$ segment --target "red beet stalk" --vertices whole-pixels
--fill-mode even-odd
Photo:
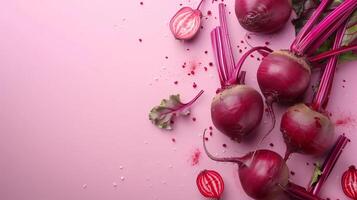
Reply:
[[[315,195],[318,195],[323,185],[332,171],[340,156],[343,150],[346,146],[349,140],[348,138],[342,135],[338,137],[338,139],[333,148],[328,155],[322,166],[321,171],[322,172],[318,179],[316,183],[310,184],[310,186],[308,190],[309,192]]]
[[[316,195],[310,193],[306,191],[307,190],[303,187],[290,182],[289,182],[285,190],[290,196],[298,200],[324,200]]]
[[[305,55],[307,50],[315,52],[316,49],[311,49],[311,45],[315,42],[321,38],[321,36],[329,36],[336,31],[337,28],[346,21],[346,20],[355,10],[357,6],[357,0],[346,0],[342,3],[327,16],[304,36],[299,42],[295,44],[291,50],[293,52],[298,55]],[[327,30],[329,34],[325,34],[326,32]]]
[[[324,11],[331,2],[331,0],[322,0],[320,4],[316,10],[308,20],[307,22],[300,31],[293,42],[290,48],[292,49],[290,50],[296,51],[296,44],[298,44],[306,35],[313,27],[317,22]]]
[[[329,94],[330,94],[334,76],[336,69],[338,59],[338,55],[335,55],[329,59],[326,66],[320,82],[320,85],[312,103],[312,108],[313,108],[318,111],[321,111],[327,106]],[[346,32],[347,24],[346,22],[337,32],[333,46],[333,50],[340,48],[343,40],[344,33]]]

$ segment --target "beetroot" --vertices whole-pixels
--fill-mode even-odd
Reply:
[[[245,85],[235,85],[226,89],[218,93],[214,98],[211,105],[211,114],[213,123],[216,128],[233,139],[240,141],[242,137],[250,133],[253,129],[257,127],[260,122],[262,118],[263,110],[263,103],[261,95],[257,91],[250,87]]]
[[[250,134],[259,124],[262,118],[263,112],[263,101],[261,95],[254,89],[244,84],[245,72],[241,72],[241,67],[237,67],[235,66],[229,39],[225,14],[225,6],[221,3],[219,6],[219,11],[221,26],[216,28],[211,32],[211,36],[213,48],[213,51],[215,55],[218,72],[220,78],[221,86],[213,100],[211,106],[211,115],[213,123],[217,129],[234,140],[239,141],[244,137]]]
[[[288,143],[288,155],[292,152],[297,152],[307,154],[320,155],[323,153],[332,145],[334,136],[334,125],[328,117],[318,112],[313,110],[306,105],[302,103],[291,107],[283,114],[281,121],[281,130],[286,143]]]
[[[235,0],[235,12],[239,22],[243,28],[247,30],[252,32],[267,33],[271,33],[276,31],[282,28],[288,20],[290,16],[292,8],[291,4],[289,0]]]
[[[199,4],[196,9],[192,9],[191,7],[184,7],[179,10],[172,18],[169,25],[172,33],[176,39],[181,40],[189,40],[195,37],[200,29],[201,25],[201,20],[202,14],[200,10],[199,9],[203,1],[204,0],[201,0]]]
[[[259,67],[257,73],[257,78],[260,88],[265,96],[267,97],[268,104],[270,104],[274,101],[285,102],[290,102],[295,100],[300,97],[306,90],[310,82],[311,70],[308,62],[302,59],[299,59],[292,54],[288,51],[275,51],[264,58]]]
[[[348,170],[343,173],[341,180],[341,184],[343,191],[345,194],[345,195],[354,200],[357,199],[357,170],[355,166],[353,165],[351,165]]]
[[[244,156],[240,157],[219,158],[214,156],[208,152],[205,142],[205,139],[203,139],[203,145],[206,153],[209,158],[215,161],[222,162],[230,162],[238,164],[238,171],[240,182],[246,194],[254,199],[261,200],[272,200],[287,199],[286,195],[289,195],[301,200],[313,200],[321,199],[316,196],[308,193],[305,189],[290,182],[289,181],[289,170],[283,158],[278,154],[270,150],[257,150],[253,152],[250,152]],[[203,138],[206,138],[204,132]]]
[[[258,68],[257,78],[259,86],[264,96],[266,97],[268,106],[270,106],[274,102],[293,102],[303,95],[309,84],[312,66],[311,66],[310,61],[319,61],[327,57],[309,57],[312,55],[307,52],[316,52],[317,48],[329,37],[344,23],[357,7],[357,0],[347,0],[342,3],[320,22],[316,25],[322,13],[331,2],[328,0],[322,0],[322,2],[306,24],[299,33],[293,42],[289,51],[285,50],[280,51],[276,51],[265,57]],[[336,49],[332,52],[326,53],[330,56],[343,52]],[[342,51],[347,51],[346,49]]]
[[[198,189],[202,195],[208,198],[216,199],[220,199],[224,190],[224,182],[222,176],[217,172],[213,170],[202,170],[198,175],[196,179],[196,184],[198,188]]]

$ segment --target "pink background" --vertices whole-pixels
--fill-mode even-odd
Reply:
[[[212,162],[203,153],[197,165],[192,166],[191,157],[198,147],[202,151],[201,138],[203,129],[211,126],[210,113],[210,102],[219,84],[215,68],[207,65],[213,60],[208,32],[217,24],[217,3],[206,2],[201,6],[204,17],[209,9],[214,15],[202,20],[204,28],[193,42],[185,43],[173,39],[168,27],[169,18],[180,8],[179,4],[196,6],[198,2],[146,0],[140,5],[140,1],[106,0],[30,0],[10,0],[1,2],[0,14],[0,200],[35,200],[162,199],[180,200],[185,199],[204,199],[197,190],[194,180],[201,169],[214,169],[221,173],[225,181],[224,200],[249,199],[243,192],[237,179],[236,165]],[[322,192],[323,197],[346,199],[340,187],[340,175],[350,164],[357,164],[355,142],[357,138],[354,118],[357,113],[355,63],[342,64],[336,76],[329,109],[333,113],[332,120],[350,118],[349,124],[336,127],[337,134],[345,133],[352,141],[347,147]],[[192,114],[198,119],[194,123],[190,118],[178,120],[172,132],[162,131],[153,126],[148,119],[148,110],[170,94],[180,93],[184,101],[190,100],[200,89],[205,89],[205,94],[193,105]],[[252,149],[262,134],[249,144],[235,144],[215,130],[209,141],[209,149],[221,156],[240,155]],[[296,173],[291,180],[306,187],[316,158],[294,154],[288,162],[290,169]],[[262,45],[268,40],[272,49],[287,48],[294,36],[293,27],[289,24],[280,33],[269,36],[253,36],[252,45]],[[238,24],[232,13],[229,17],[229,25],[236,61],[240,56],[237,45],[243,48],[248,45],[240,43],[246,33]],[[269,148],[283,155],[285,147],[278,129],[264,142],[261,148]],[[254,58],[249,58],[245,67],[248,71],[248,85],[256,86],[255,73],[259,62]],[[194,76],[187,76],[191,65],[198,65]],[[264,131],[264,124],[269,124],[269,119],[265,116],[260,133]],[[227,2],[231,11],[234,1]],[[197,90],[192,87],[193,81],[198,84]],[[181,68],[185,61],[188,67]],[[224,142],[228,148],[221,147]],[[271,141],[276,146],[270,147]],[[171,139],[176,138],[175,144]]]

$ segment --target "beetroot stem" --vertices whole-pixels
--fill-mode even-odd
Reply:
[[[299,55],[304,55],[305,53],[311,45],[312,44],[322,35],[328,30],[332,33],[336,30],[332,30],[331,25],[332,27],[334,23],[341,21],[346,21],[343,18],[344,15],[348,15],[348,16],[354,12],[357,5],[357,0],[345,0],[335,9],[309,32],[310,33],[307,33],[303,40],[296,45],[297,46],[295,52]]]
[[[357,44],[354,45],[346,46],[335,49],[330,50],[322,53],[315,56],[308,57],[308,60],[311,62],[317,62],[330,57],[334,56],[350,51],[357,50]]]
[[[204,90],[201,90],[191,101],[185,104],[185,106],[191,106],[204,92]]]
[[[214,56],[216,61],[217,69],[220,81],[221,86],[222,88],[225,87],[227,79],[223,70],[224,63],[221,53],[221,49],[220,51],[221,46],[218,42],[217,40],[218,36],[218,26],[211,31],[211,39],[213,50]]]
[[[224,74],[225,78],[225,87],[227,84],[227,80],[229,80],[229,75],[227,67],[227,63],[225,54],[223,40],[222,35],[222,31],[221,27],[217,27],[216,30],[216,36],[219,54],[220,55],[220,59],[219,57],[221,64],[221,70]]]
[[[199,10],[200,7],[203,2],[203,0],[201,0],[196,9],[197,10]]]
[[[254,51],[263,50],[270,53],[273,52],[270,48],[261,46],[257,46],[259,47],[254,47],[246,52],[240,59],[235,68],[235,70],[232,77],[229,81],[230,85],[231,84],[237,83],[238,78],[243,64],[250,54],[252,54]]]
[[[234,68],[235,63],[234,62],[233,54],[229,36],[228,32],[228,28],[226,16],[226,8],[224,4],[220,2],[219,7],[219,15],[220,25],[222,32],[223,50],[224,50],[225,58],[227,66],[228,72],[227,77],[230,78],[231,78]]]
[[[313,43],[308,50],[307,49],[306,55],[313,55],[320,46],[325,42],[326,42],[331,35],[333,35],[338,28],[339,27],[343,24],[350,15],[351,14],[347,13],[342,17],[344,19],[339,21],[338,22],[333,24],[330,28],[329,30],[328,30]]]
[[[251,35],[255,35],[251,33],[246,33],[244,37],[244,39],[247,44],[250,48],[254,48],[253,47],[250,43],[247,38]],[[269,51],[269,53],[261,50],[257,50],[259,54],[260,54],[264,57],[268,56],[270,53]]]
[[[295,52],[296,48],[296,44],[298,44],[306,35],[313,27],[321,16],[324,11],[331,1],[332,0],[322,0],[321,4],[318,7],[314,12],[307,22],[300,31],[293,42],[290,49],[291,49],[292,52]]]
[[[309,192],[315,195],[318,195],[323,185],[332,171],[340,156],[343,150],[346,146],[349,140],[348,138],[342,135],[340,135],[333,148],[330,152],[323,164],[321,169],[322,173],[319,177],[317,182],[313,184],[310,184],[310,186],[308,190]]]
[[[316,195],[310,193],[306,191],[307,190],[303,187],[290,182],[289,182],[286,187],[281,186],[286,193],[292,197],[297,199],[300,200],[322,200],[322,198],[321,198]]]
[[[327,106],[328,98],[330,93],[334,75],[336,70],[337,60],[338,62],[338,56],[334,56],[329,59],[322,76],[318,90],[313,100],[312,105],[312,106],[315,110],[320,111],[322,110],[324,106]],[[333,50],[336,50],[341,46],[343,39],[344,34],[346,30],[346,22],[337,32],[333,46]]]
[[[275,126],[276,122],[275,114],[274,111],[273,106],[273,102],[272,100],[268,101],[268,99],[266,102],[268,114],[270,115],[271,121],[271,126],[269,130],[265,134],[262,139],[260,143],[264,141],[269,135],[273,130]]]
[[[201,90],[192,100],[187,103],[181,104],[179,105],[181,105],[179,109],[184,109],[192,105],[204,92],[204,90]],[[167,114],[176,112],[178,109],[176,108],[170,108],[169,107],[165,108],[167,109],[167,111],[160,114],[162,115],[166,115]]]
[[[205,138],[206,133],[206,129],[205,128],[203,135],[203,144],[204,150],[208,157],[213,160],[219,162],[231,162],[235,163],[242,164],[242,158],[238,157],[221,158],[216,157],[211,154],[208,150],[206,146],[205,140],[206,136]]]

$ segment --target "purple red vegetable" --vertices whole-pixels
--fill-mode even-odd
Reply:
[[[307,51],[315,53],[320,44],[326,40],[320,38],[330,37],[347,19],[357,7],[357,0],[347,0],[342,3],[330,13],[320,22],[316,24],[322,13],[324,11],[331,1],[329,0],[322,0],[322,1],[318,8],[299,33],[293,42],[289,51],[287,50],[275,51],[265,58],[263,60],[258,68],[257,79],[260,88],[267,100],[268,106],[273,102],[293,102],[300,98],[304,93],[309,85],[312,66],[307,58],[312,55],[307,53]]]
[[[201,0],[197,8],[195,9],[190,8],[192,7],[184,7],[179,10],[172,18],[169,25],[172,33],[176,39],[181,40],[189,40],[196,36],[201,26],[201,20],[202,14],[200,10],[199,9],[203,1],[204,0]]]
[[[219,6],[219,13],[221,26],[216,28],[211,32],[211,36],[214,54],[216,59],[217,68],[220,80],[221,86],[217,94],[214,98],[211,105],[211,115],[213,123],[217,129],[234,140],[239,141],[244,137],[251,133],[259,124],[262,118],[263,112],[263,101],[261,95],[254,89],[244,84],[245,72],[241,72],[241,67],[237,68],[235,65],[229,39],[225,11],[225,6],[221,3]]]
[[[327,105],[329,96],[338,59],[338,56],[334,56],[329,59],[323,73],[318,90],[310,106],[301,103],[291,107],[283,114],[281,121],[281,129],[287,148],[285,160],[291,153],[296,152],[313,155],[320,155],[326,152],[332,144],[334,137],[334,124],[325,113],[325,109]],[[336,35],[333,49],[337,49],[341,46],[344,34],[346,30],[346,24],[345,24],[339,28]]]
[[[219,200],[224,190],[224,183],[223,179],[219,173],[213,170],[202,170],[197,177],[196,182],[198,189],[202,195],[208,198],[212,198],[216,200]]]
[[[241,157],[237,157],[219,158],[214,156],[208,152],[205,142],[205,139],[203,139],[204,150],[209,158],[215,161],[222,162],[230,162],[238,164],[238,171],[240,182],[246,194],[254,199],[261,200],[272,199],[270,200],[287,199],[286,195],[289,195],[301,200],[317,200],[321,198],[309,193],[305,189],[290,182],[289,181],[289,170],[283,158],[278,154],[270,150],[258,150],[249,153]],[[205,134],[204,132],[203,138],[205,138]]]
[[[344,172],[342,176],[341,181],[342,188],[345,194],[345,195],[354,200],[357,200],[357,170],[355,166],[353,165],[351,166],[350,166],[348,170]]]
[[[280,29],[285,25],[289,18],[292,10],[291,4],[290,0],[235,0],[235,12],[239,22],[243,28],[247,30],[252,32],[265,33],[271,33],[276,31]]]
[[[284,103],[291,103],[296,101],[302,97],[309,85],[311,77],[311,61],[320,62],[325,59],[357,48],[356,44],[346,47],[334,48],[333,50],[317,55],[313,55],[307,52],[316,52],[317,48],[324,42],[321,38],[329,37],[343,24],[344,24],[357,6],[357,0],[347,0],[342,3],[324,18],[321,22],[317,23],[324,11],[331,1],[329,0],[322,0],[322,2],[302,29],[292,44],[290,50],[285,50],[273,51],[268,48],[264,54],[261,53],[261,47],[256,47],[257,49],[264,57],[257,71],[257,80],[260,88],[266,100],[267,109],[272,119],[272,127],[264,137],[265,138],[273,129],[275,125],[275,117],[273,107],[273,102]],[[242,56],[240,63],[245,60],[247,56]],[[303,106],[299,106],[301,109]],[[238,69],[240,68],[238,64]]]

